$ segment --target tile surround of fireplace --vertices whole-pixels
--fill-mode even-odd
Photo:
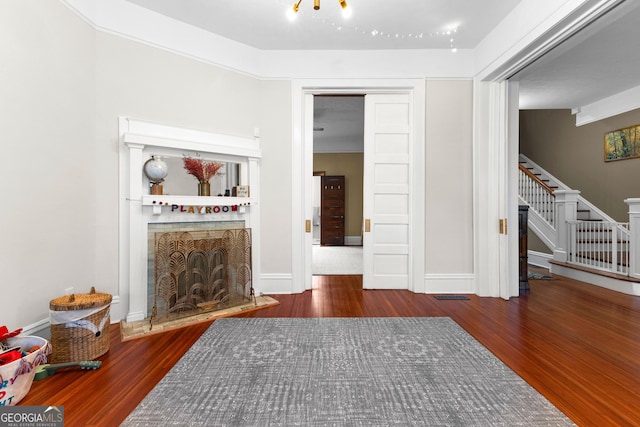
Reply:
[[[251,270],[253,278],[253,287],[258,289],[260,251],[259,246],[259,171],[261,154],[258,137],[244,138],[155,124],[126,118],[120,118],[120,234],[119,238],[120,246],[119,289],[121,302],[129,302],[125,321],[132,322],[147,319],[150,315],[149,284],[151,280],[149,270],[149,235],[159,227],[198,228],[211,229],[238,228],[238,223],[251,230],[252,242]],[[249,186],[251,197],[206,197],[186,195],[150,195],[148,182],[142,171],[143,165],[152,155],[169,157],[198,156],[205,159],[239,164],[239,184]],[[170,180],[172,174],[187,172],[171,170],[166,180]]]

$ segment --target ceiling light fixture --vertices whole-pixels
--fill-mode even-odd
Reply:
[[[457,23],[446,26],[444,30],[432,32],[408,33],[385,32],[376,28],[370,28],[368,29],[357,26],[353,26],[343,22],[337,22],[333,20],[321,17],[321,14],[312,14],[311,18],[322,22],[321,23],[329,26],[336,30],[345,32],[352,31],[367,36],[386,39],[414,39],[419,40],[429,38],[438,38],[448,40],[450,52],[455,53],[458,51],[455,41],[455,36],[461,26]],[[295,20],[302,0],[297,0],[292,7],[287,9],[287,15],[290,20]],[[343,17],[348,18],[351,14],[351,7],[347,5],[347,0],[338,0],[343,12]],[[314,0],[314,10],[319,10],[320,6],[320,0]]]
[[[293,7],[287,10],[287,16],[290,21],[291,21],[295,20],[297,12],[298,12],[299,8],[299,6],[302,0],[299,0],[298,2],[293,5]]]
[[[351,17],[352,11],[348,5],[346,0],[338,0],[339,3],[342,9],[342,13],[345,18]],[[288,12],[289,19],[293,19],[299,10],[299,7],[302,0],[298,0]],[[320,10],[320,0],[313,0],[314,5],[313,8],[315,10]]]

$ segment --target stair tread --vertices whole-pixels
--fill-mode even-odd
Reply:
[[[554,260],[550,260],[549,263],[576,270],[580,271],[584,271],[589,273],[606,277],[614,278],[620,280],[630,282],[638,282],[638,280],[622,274],[618,274],[600,270],[583,266],[571,264],[566,262],[562,262]]]
[[[604,226],[605,222],[604,218],[592,218],[592,216],[601,216],[590,209],[588,203],[579,202],[580,206],[575,210],[578,227],[572,228],[577,232],[573,236],[578,248],[586,250],[574,252],[572,260],[578,264],[558,263],[573,268],[587,271],[593,270],[596,274],[627,277],[623,275],[605,271],[609,266],[613,271],[618,270],[626,271],[629,263],[629,255],[628,251],[630,243],[624,234],[617,232],[615,227]],[[558,181],[552,176],[547,173],[543,173],[541,169],[531,162],[521,161],[520,169],[537,182],[538,189],[545,187],[551,193],[559,188]],[[548,214],[547,209],[552,212],[553,208],[546,200],[544,203],[535,204],[533,209],[545,220],[545,213]],[[615,254],[617,267],[613,265],[612,254]],[[612,241],[612,236],[616,238],[615,247]],[[527,193],[521,197],[527,197]]]

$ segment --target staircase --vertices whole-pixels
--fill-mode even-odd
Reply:
[[[571,189],[525,156],[520,154],[519,175],[519,202],[529,206],[529,227],[554,254],[548,256],[548,266],[551,272],[618,291],[640,296],[640,274],[633,272],[631,266],[632,248],[629,224],[616,222],[580,195],[578,191]]]

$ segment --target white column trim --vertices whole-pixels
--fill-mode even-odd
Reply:
[[[509,98],[508,83],[484,82],[476,81],[474,87],[474,143],[473,154],[474,176],[474,267],[476,282],[476,291],[479,296],[501,297],[507,299],[518,294],[517,268],[512,264],[517,263],[517,240],[510,236],[517,233],[517,190],[514,197],[514,189],[512,181],[516,175],[510,171],[514,148],[513,133],[513,100]],[[507,235],[500,234],[499,228],[500,219],[507,219]],[[512,92],[511,97],[516,97]]]
[[[630,198],[623,201],[629,205],[629,212],[630,254],[630,260],[629,273],[630,277],[640,278],[640,198]]]
[[[556,243],[556,247],[553,253],[554,260],[561,262],[567,262],[568,240],[568,221],[573,221],[577,219],[577,213],[578,197],[581,191],[575,190],[554,190],[555,202],[555,216],[554,221],[556,228],[557,235]]]

